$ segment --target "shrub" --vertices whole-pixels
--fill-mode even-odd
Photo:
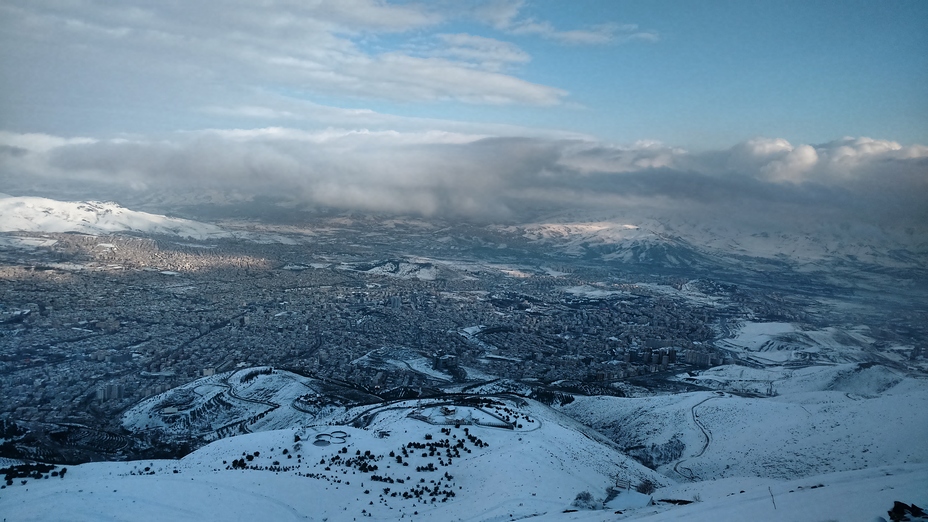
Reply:
[[[645,479],[636,487],[636,491],[643,494],[649,495],[653,493],[656,489],[656,484],[649,479]]]
[[[592,495],[589,491],[583,491],[578,493],[573,502],[572,501],[572,506],[577,508],[584,509],[596,509],[598,506]]]

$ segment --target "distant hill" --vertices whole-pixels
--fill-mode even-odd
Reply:
[[[67,202],[38,197],[16,197],[0,194],[0,232],[76,232],[95,235],[119,233],[160,234],[203,240],[224,237],[231,237],[229,233],[216,226],[189,220],[130,210],[112,202],[87,201],[83,202]]]

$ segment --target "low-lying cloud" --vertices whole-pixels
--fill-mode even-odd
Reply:
[[[697,221],[702,215],[729,216],[732,221],[748,219],[787,220],[818,219],[852,220],[881,226],[926,228],[928,217],[928,147],[867,138],[847,138],[824,144],[796,146],[782,139],[755,139],[724,150],[693,153],[651,142],[622,147],[586,140],[480,136],[453,132],[348,131],[333,129],[315,132],[279,128],[178,133],[164,139],[108,140],[0,133],[0,179],[7,192],[64,197],[140,201],[170,195],[212,194],[237,200],[266,195],[310,206],[469,220],[517,222],[560,211],[630,212],[637,208],[685,213]]]

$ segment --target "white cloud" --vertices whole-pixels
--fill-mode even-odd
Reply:
[[[479,21],[501,31],[517,35],[533,35],[571,45],[600,45],[614,42],[645,41],[652,42],[660,40],[657,31],[642,30],[635,24],[604,23],[581,29],[562,30],[555,27],[550,21],[520,16],[526,3],[522,0],[496,0],[480,3],[472,9],[472,16]]]
[[[571,45],[600,45],[615,42],[621,43],[635,40],[653,42],[659,40],[658,32],[642,30],[635,24],[620,24],[609,22],[595,25],[587,28],[564,30],[556,28],[551,22],[530,17],[521,17],[520,14],[526,3],[521,0],[498,0],[478,5],[474,10],[473,15],[476,19],[497,29],[515,35],[533,35]]]
[[[760,171],[773,181],[779,181],[802,182],[802,176],[816,165],[819,159],[818,154],[814,147],[807,145],[800,145],[790,150],[781,158],[772,161],[760,169]]]
[[[329,21],[345,28],[362,28],[381,31],[405,31],[413,28],[436,25],[444,18],[438,13],[429,11],[420,4],[401,5],[391,4],[381,0],[341,0],[319,1],[311,2],[285,2],[286,7],[304,15]]]
[[[433,55],[451,57],[464,61],[486,70],[498,71],[510,65],[530,62],[531,57],[517,46],[511,43],[480,36],[461,33],[457,34],[440,34],[436,36],[446,47],[434,51]]]
[[[506,137],[442,130],[403,131],[332,128],[310,131],[280,127],[222,129],[174,134],[160,139],[113,140],[71,139],[40,135],[0,134],[0,184],[9,193],[23,193],[44,186],[71,193],[66,198],[148,198],[160,194],[226,193],[283,197],[306,204],[347,209],[483,219],[525,219],[536,211],[649,207],[688,212],[693,220],[705,213],[729,212],[759,220],[847,220],[891,226],[925,228],[928,218],[928,148],[860,138],[819,145],[793,144],[781,139],[756,139],[725,150],[694,153],[650,141],[625,148],[589,140]]]
[[[524,5],[524,0],[491,0],[491,1],[479,3],[472,8],[471,15],[477,20],[498,29],[504,29],[510,26],[519,14]]]
[[[228,116],[229,122],[217,121],[215,127],[248,126],[248,118],[239,118],[239,112],[251,113],[250,107],[260,107],[260,113],[278,113],[292,116],[291,121],[298,122],[309,132],[321,129],[366,129],[371,132],[390,131],[412,134],[434,132],[442,132],[483,137],[492,136],[513,136],[554,139],[593,140],[590,135],[540,127],[527,127],[509,124],[474,122],[433,118],[401,116],[361,107],[349,108],[324,105],[268,92],[255,92],[254,98],[258,106],[209,106],[200,108],[218,116]],[[273,120],[267,124],[279,124]]]
[[[45,153],[57,148],[70,145],[85,145],[95,143],[99,141],[93,138],[83,137],[66,138],[40,133],[16,133],[5,131],[0,131],[0,145],[11,147],[37,153]]]
[[[528,55],[510,43],[468,35],[445,35],[443,53],[430,56],[415,56],[402,52],[396,45],[383,47],[380,34],[435,27],[446,19],[446,15],[424,3],[392,4],[377,0],[319,0],[308,2],[273,0],[257,3],[243,0],[218,3],[166,1],[142,4],[76,0],[68,3],[15,2],[2,8],[8,30],[0,32],[0,44],[32,54],[55,53],[28,65],[52,68],[58,63],[71,70],[48,70],[45,74],[84,78],[106,88],[132,80],[139,82],[138,88],[155,91],[138,98],[159,97],[170,91],[181,97],[205,97],[230,90],[269,86],[332,95],[407,101],[449,100],[480,104],[560,105],[567,92],[554,87],[533,83],[502,72],[506,65],[529,61]],[[80,65],[86,63],[97,69],[96,76]]]
[[[215,106],[207,106],[202,108],[203,112],[222,116],[241,117],[261,119],[298,119],[299,117],[290,111],[278,110],[267,107],[251,106],[244,106],[229,107]]]
[[[546,21],[537,21],[533,19],[518,20],[505,29],[509,32],[518,35],[535,35],[569,44],[586,45],[604,44],[611,42],[615,39],[615,26],[609,25],[602,25],[591,29],[560,31],[555,29],[553,25]]]

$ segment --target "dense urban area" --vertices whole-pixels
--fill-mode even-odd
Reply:
[[[61,426],[79,426],[120,436],[120,414],[142,400],[205,376],[253,366],[269,366],[336,381],[380,397],[425,395],[443,385],[506,379],[524,383],[532,389],[622,395],[625,384],[656,385],[662,376],[739,361],[713,343],[732,324],[744,319],[809,320],[780,296],[704,279],[689,279],[668,275],[646,276],[584,263],[558,264],[557,258],[526,263],[514,258],[477,261],[447,242],[419,240],[417,252],[435,257],[413,257],[384,253],[384,247],[338,230],[312,245],[223,239],[207,242],[182,242],[172,238],[44,234],[39,248],[6,250],[0,272],[4,293],[0,311],[0,384],[4,391],[1,416],[5,424],[53,432]]]

